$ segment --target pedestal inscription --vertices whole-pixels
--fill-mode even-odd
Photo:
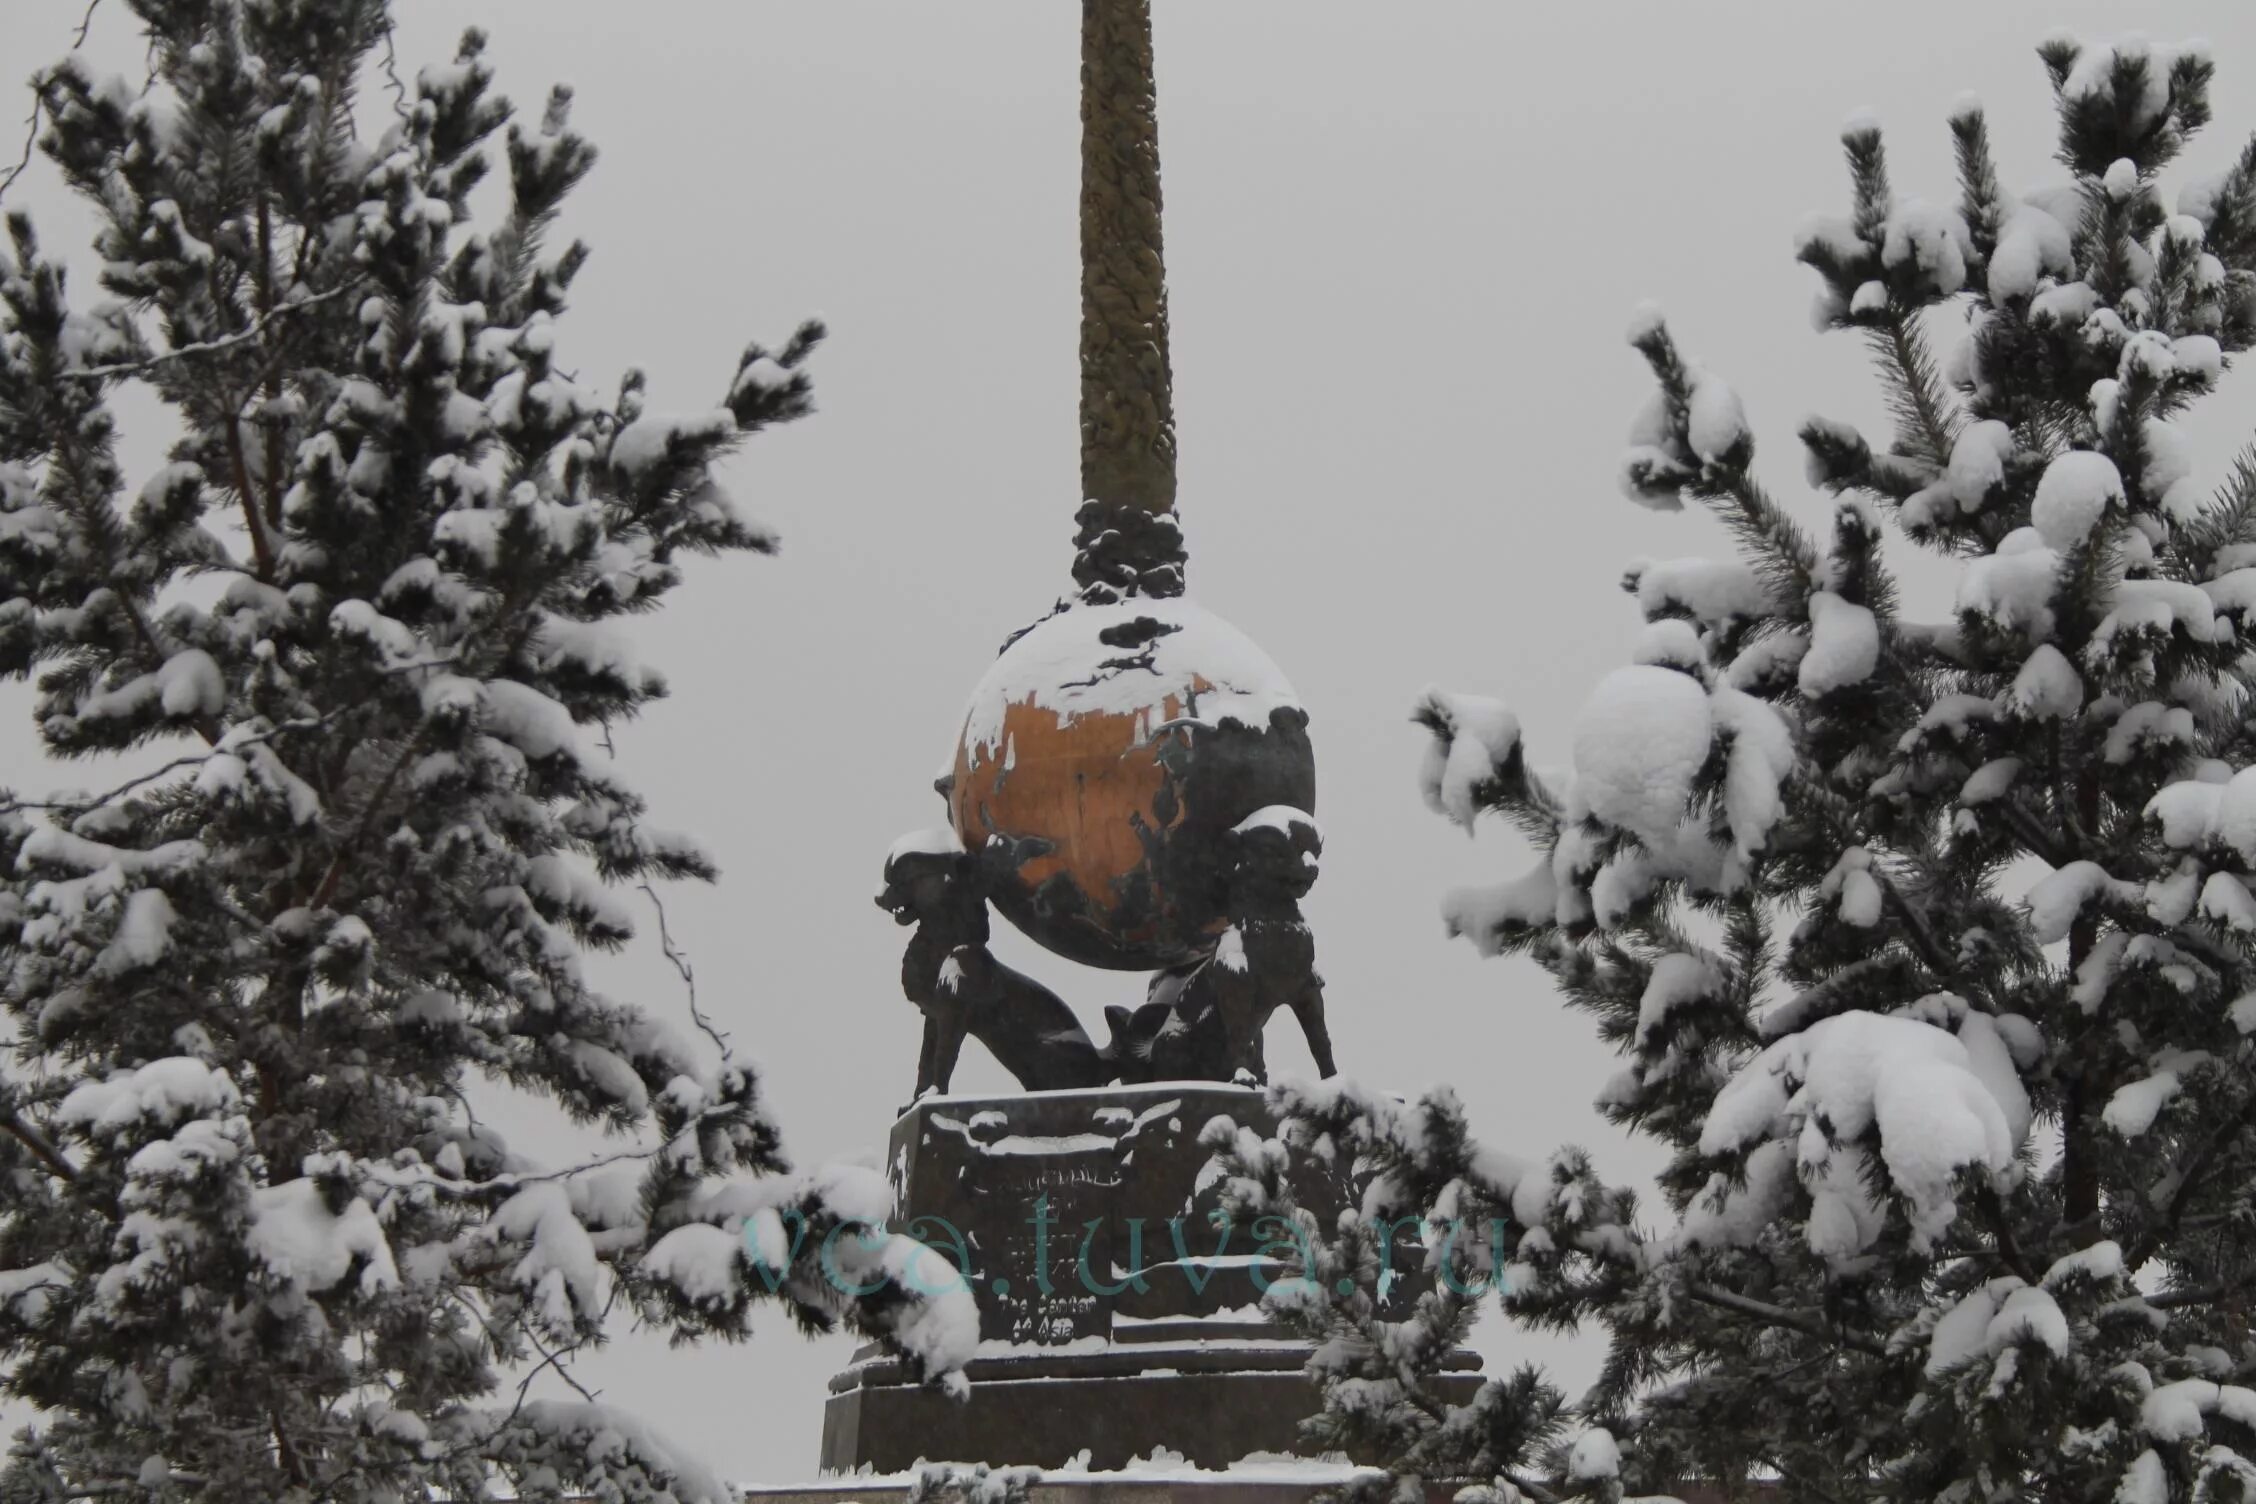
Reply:
[[[893,1130],[892,1165],[901,1228],[959,1259],[982,1306],[982,1338],[1009,1347],[1051,1347],[1114,1336],[1114,1317],[1206,1316],[1259,1299],[1251,1281],[1262,1240],[1251,1226],[1230,1223],[1201,1172],[1209,1156],[1198,1135],[1217,1116],[1266,1127],[1261,1093],[1249,1089],[1188,1082],[1179,1086],[1058,1093],[985,1100],[933,1099],[910,1110]],[[1319,1210],[1339,1204],[1336,1192],[1313,1181],[1307,1188]]]

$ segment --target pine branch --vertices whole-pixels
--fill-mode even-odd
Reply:
[[[644,1164],[667,1157],[694,1140],[699,1129],[708,1123],[727,1120],[733,1112],[726,1108],[701,1112],[677,1131],[648,1146],[604,1154],[553,1169],[537,1171],[509,1171],[480,1181],[444,1176],[424,1164],[386,1171],[387,1183],[454,1200],[487,1205],[530,1186],[560,1182],[623,1165]],[[640,1255],[642,1247],[621,1245],[597,1249],[596,1257],[606,1263]],[[477,1121],[463,1101],[466,1119]],[[481,1267],[471,1271],[483,1275],[494,1270]]]
[[[1942,468],[1948,466],[1959,423],[1955,405],[1944,389],[1915,312],[1892,312],[1885,323],[1866,328],[1866,339],[1879,361],[1891,409],[1897,420],[1898,449]]]
[[[2029,851],[2054,867],[2062,866],[2072,859],[2068,851],[2053,834],[2049,832],[2008,796],[1985,807],[1985,811],[1993,811],[2002,817]]]
[[[1716,488],[1703,483],[1699,492],[1772,582],[1797,611],[1814,586],[1819,563],[1818,551],[1806,532],[1783,510],[1752,475],[1743,469],[1729,473]]]
[[[2236,455],[2230,475],[2190,529],[2184,551],[2208,561],[2221,549],[2240,542],[2256,541],[2256,442],[2251,442]]]
[[[718,1029],[702,1011],[699,1004],[694,972],[687,956],[677,948],[671,936],[666,911],[660,896],[650,883],[645,882],[638,885],[650,901],[656,914],[662,952],[681,978],[687,992],[689,1012],[697,1028],[713,1041],[724,1064],[733,1057],[728,1035]]]
[[[233,334],[157,352],[141,359],[71,369],[61,373],[70,379],[95,380],[146,375],[171,361],[228,351],[258,341],[277,318],[325,304],[355,290],[360,284],[354,280],[309,297],[272,307]],[[272,583],[278,558],[271,535],[270,516],[279,517],[279,497],[269,497],[270,507],[262,508],[249,471],[238,414],[225,419],[224,434],[229,463],[253,551],[256,577],[263,583]]]
[[[263,583],[271,583],[274,577],[277,559],[258,497],[253,488],[240,431],[240,419],[232,415],[226,419],[224,428],[230,466],[253,552],[256,578]]]
[[[389,87],[394,97],[394,113],[404,122],[411,112],[408,91],[397,70],[396,44],[393,26],[388,16],[382,29],[384,53],[381,67]]]
[[[1960,212],[1968,226],[1978,252],[1986,259],[1995,246],[2003,210],[2003,192],[1994,164],[1984,112],[1978,105],[1958,110],[1949,120],[1961,187]]]
[[[63,1500],[102,1498],[129,1495],[146,1498],[150,1491],[147,1483],[137,1479],[94,1481],[72,1486],[54,1497]],[[202,1475],[172,1470],[165,1475],[166,1484],[188,1489],[200,1489],[208,1482]]]
[[[541,1360],[521,1376],[512,1408],[499,1424],[504,1427],[513,1421],[527,1403],[531,1388],[544,1371],[554,1371],[558,1378],[591,1404],[598,1402],[600,1391],[592,1391],[579,1381],[568,1366],[569,1360],[588,1345],[583,1339],[556,1350],[548,1348],[529,1324],[519,1320],[513,1328],[539,1354]],[[503,1337],[477,1303],[459,1289],[448,1292],[450,1298],[476,1320],[486,1335],[489,1349],[500,1359],[506,1347]],[[617,1298],[619,1285],[614,1281],[607,1299],[606,1307]]]
[[[1844,130],[1840,141],[1851,175],[1853,222],[1858,238],[1873,246],[1881,241],[1893,203],[1881,134],[1877,126],[1858,121]]]
[[[2002,1200],[1993,1188],[1986,1186],[1981,1191],[1979,1202],[1983,1216],[1996,1242],[1999,1257],[2008,1269],[2027,1284],[2039,1283],[2039,1275],[2021,1249]]]
[[[110,503],[111,491],[95,483],[88,472],[86,457],[66,438],[57,436],[54,442],[56,461],[69,481],[82,506],[107,507]],[[162,664],[170,655],[130,591],[121,587],[109,593],[152,661],[152,667]],[[199,716],[193,726],[207,744],[217,743],[220,732],[219,724],[213,716]]]
[[[308,1481],[303,1462],[284,1427],[279,1411],[270,1406],[268,1412],[273,1437],[276,1443],[277,1457],[286,1475],[295,1484],[302,1488]]]
[[[1868,869],[1888,901],[1903,921],[1913,948],[1937,978],[1948,979],[1956,969],[1950,957],[1946,954],[1923,913],[1906,898],[1892,877],[1878,864]]]
[[[205,765],[217,757],[232,754],[244,748],[264,744],[293,733],[321,729],[339,717],[362,707],[358,703],[341,705],[319,716],[295,718],[272,726],[268,730],[238,737],[224,745],[213,745],[205,751],[183,755],[125,781],[98,795],[46,800],[12,800],[0,804],[0,816],[30,810],[90,810],[104,808],[136,790],[185,769]],[[381,673],[396,674],[449,666],[453,659],[424,660],[385,667]]]
[[[308,905],[317,910],[325,907],[335,896],[349,866],[349,859],[358,845],[371,831],[397,780],[422,747],[423,728],[404,738],[399,752],[372,792],[355,827],[339,846],[307,900]],[[468,650],[470,639],[466,637],[455,645],[451,662],[459,663]]]
[[[16,1112],[11,1112],[0,1120],[0,1130],[19,1141],[30,1153],[59,1178],[67,1182],[77,1180],[78,1170],[42,1132]]]
[[[404,739],[400,752],[379,781],[353,830],[339,845],[330,862],[307,899],[307,906],[320,911],[335,897],[349,864],[349,857],[372,828],[396,781],[422,746],[420,730]]]
[[[242,329],[228,335],[156,352],[144,358],[95,366],[73,368],[60,373],[68,379],[98,379],[144,375],[158,367],[176,360],[226,351],[258,340],[270,325],[280,318],[325,304],[359,289],[363,283],[355,280],[307,297],[280,304],[267,313],[255,318]]]
[[[19,159],[0,179],[0,201],[4,199],[22,173],[28,169],[34,153],[43,115],[43,96],[35,85],[33,107],[26,121],[26,133]],[[89,0],[69,50],[74,53],[84,46],[101,0]]]
[[[1538,1481],[1507,1469],[1497,1474],[1515,1488],[1541,1504],[1559,1504],[1564,1497]]]
[[[2202,1286],[2143,1295],[2138,1298],[2145,1304],[2159,1310],[2181,1309],[2224,1301],[2247,1290],[2256,1275],[2233,1281],[2218,1282]]]
[[[138,788],[157,781],[175,772],[207,763],[222,753],[215,747],[205,752],[183,755],[90,799],[11,800],[0,804],[0,816],[31,810],[52,811],[102,808]]]
[[[2178,1228],[2191,1193],[2199,1186],[2211,1163],[2235,1139],[2256,1128],[2256,1089],[2251,1090],[2237,1109],[2214,1128],[2182,1162],[2150,1187],[2147,1200],[2159,1212],[2159,1224],[2152,1226],[2126,1259],[2126,1267],[2135,1272],[2158,1253]]]
[[[1773,501],[1750,473],[1754,450],[1752,434],[1744,433],[1728,453],[1693,456],[1688,425],[1696,381],[1665,326],[1657,320],[1633,333],[1631,345],[1645,357],[1661,387],[1682,453],[1677,459],[1684,486],[1714,509],[1764,573],[1770,574],[1790,601],[1800,602],[1811,590],[1820,555],[1804,531]]]
[[[20,157],[0,179],[0,200],[4,200],[6,193],[29,166],[33,155],[43,115],[43,99],[35,89],[32,110],[26,121],[26,133]]]
[[[1753,1318],[1772,1326],[1793,1330],[1875,1357],[1886,1357],[1886,1349],[1861,1335],[1835,1329],[1816,1317],[1797,1312],[1695,1282],[1685,1285],[1686,1294],[1696,1301]]]
[[[2256,135],[2252,135],[2242,148],[2216,194],[2208,238],[2208,248],[2229,266],[2247,270],[2251,259],[2256,259]]]

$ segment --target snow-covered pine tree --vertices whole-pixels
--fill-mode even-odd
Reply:
[[[1574,1435],[1564,1397],[1531,1366],[1484,1382],[1471,1402],[1456,1406],[1439,1380],[1470,1333],[1506,1262],[1502,1236],[1539,1225],[1550,1181],[1474,1143],[1460,1106],[1445,1088],[1412,1107],[1335,1076],[1313,1086],[1281,1080],[1267,1092],[1279,1135],[1268,1140],[1224,1117],[1208,1125],[1204,1140],[1225,1175],[1217,1190],[1225,1213],[1288,1271],[1263,1296],[1266,1312],[1314,1347],[1306,1371],[1322,1390],[1322,1410],[1301,1424],[1307,1449],[1385,1468],[1384,1476],[1361,1475],[1332,1495],[1359,1504],[1423,1504],[1434,1485],[1457,1484],[1467,1504],[1495,1504],[1522,1497],[1619,1502],[1619,1454],[1611,1434],[1595,1427]],[[1288,1173],[1299,1155],[1363,1181],[1362,1195],[1328,1231],[1297,1201]],[[1390,1292],[1406,1233],[1426,1243],[1426,1285],[1407,1314]],[[1617,1198],[1610,1214],[1588,1218],[1594,1227],[1626,1221],[1629,1198],[1596,1185],[1576,1160],[1586,1193]],[[1509,1209],[1522,1186],[1537,1198],[1516,1228]]]
[[[753,1303],[774,1297],[815,1327],[842,1320],[894,1342],[941,1380],[958,1371],[977,1327],[968,1295],[915,1244],[849,1227],[888,1210],[875,1172],[787,1173],[751,1071],[723,1046],[589,987],[579,958],[630,936],[620,885],[714,873],[691,843],[648,827],[643,803],[590,738],[665,692],[614,625],[663,601],[687,556],[769,548],[716,485],[714,466],[746,436],[809,411],[810,324],[776,352],[750,346],[710,411],[650,413],[634,373],[608,401],[574,380],[554,341],[585,246],[548,244],[563,199],[595,161],[558,90],[530,130],[493,91],[477,34],[387,107],[359,111],[360,85],[390,31],[384,0],[131,0],[150,40],[147,82],[95,77],[75,56],[38,77],[45,152],[98,213],[101,302],[79,300],[19,214],[0,265],[0,670],[37,679],[37,727],[57,757],[133,751],[149,771],[104,793],[7,800],[0,821],[1,1000],[15,1035],[0,1094],[0,1353],[8,1393],[45,1411],[0,1474],[0,1496],[369,1500],[432,1496],[720,1498],[720,1485],[624,1413],[526,1390],[629,1313],[685,1339],[744,1337]],[[597,1164],[543,1164],[508,1149],[475,1114],[479,1081],[500,1082],[628,1137]],[[178,417],[171,463],[136,484],[120,470],[112,393],[142,382]],[[477,227],[469,205],[499,146],[498,219]]]
[[[1672,1151],[1655,1208],[1597,1184],[1579,1154],[1524,1164],[1476,1148],[1446,1096],[1407,1108],[1338,1088],[1279,1095],[1284,1144],[1238,1143],[1231,1157],[1247,1205],[1263,1201],[1262,1158],[1293,1142],[1370,1157],[1383,1173],[1361,1221],[1418,1213],[1467,1230],[1436,1253],[1501,1282],[1505,1309],[1542,1326],[1604,1325],[1610,1354],[1581,1418],[1627,1439],[1622,1473],[1640,1486],[1773,1476],[1787,1499],[2223,1500],[2256,1497],[2256,894],[2256,707],[2250,696],[2256,605],[2256,448],[2225,477],[2192,476],[2177,420],[2256,336],[2256,141],[2221,174],[2164,196],[2161,175],[2210,116],[2211,61],[2200,49],[2046,42],[2067,183],[2016,198],[2002,190],[1979,106],[1956,110],[1957,202],[1897,198],[1874,125],[1844,131],[1854,210],[1808,231],[1799,258],[1820,274],[1819,324],[1857,333],[1875,354],[1897,426],[1885,448],[1825,419],[1800,432],[1831,520],[1813,536],[1755,477],[1755,439],[1729,386],[1684,358],[1657,315],[1630,331],[1660,389],[1633,429],[1624,489],[1656,509],[1698,502],[1726,525],[1739,556],[1637,565],[1624,582],[1647,620],[1635,659],[1596,685],[1558,773],[1531,767],[1516,718],[1500,703],[1433,692],[1417,712],[1434,737],[1423,780],[1431,804],[1460,825],[1498,812],[1540,851],[1525,876],[1447,900],[1449,926],[1486,951],[1530,953],[1627,1059],[1599,1105]],[[1433,1337],[1459,1317],[1447,1298],[1390,1324],[1316,1280],[1285,1305],[1326,1347],[1331,1410],[1354,1412],[1397,1473],[1505,1484],[1518,1448],[1537,1496],[1608,1473],[1612,1436],[1548,1457],[1525,1444],[1554,1399],[1500,1382],[1462,1411],[1431,1403]],[[1938,556],[1957,577],[1949,620],[1907,618],[1886,556],[1891,535]],[[1317,1260],[1354,1255],[1352,1225]]]

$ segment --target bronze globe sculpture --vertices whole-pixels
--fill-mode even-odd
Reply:
[[[1242,821],[1271,806],[1314,812],[1315,773],[1305,714],[1276,664],[1236,628],[1188,600],[1132,597],[1109,605],[1083,605],[1048,617],[1011,643],[980,680],[966,712],[948,790],[952,826],[966,851],[1007,850],[1012,859],[991,864],[990,900],[1014,925],[1049,950],[1085,965],[1163,971],[1210,956],[1228,924],[1229,842]]]
[[[1008,642],[975,688],[939,789],[948,802],[948,828],[903,838],[889,855],[879,905],[916,931],[903,958],[903,991],[926,1016],[917,1091],[945,1090],[963,1039],[978,1038],[1030,1091],[1167,1079],[1262,1080],[1261,1027],[1279,1006],[1297,1014],[1321,1072],[1333,1073],[1310,937],[1298,906],[1316,877],[1315,773],[1305,714],[1276,664],[1228,622],[1183,598],[1185,555],[1175,514],[1176,472],[1150,25],[1147,0],[1086,0],[1083,10],[1080,395],[1081,486],[1073,596]],[[1155,972],[1142,1008],[1106,1010],[1112,1037],[1098,1048],[1054,993],[998,961],[987,947],[989,904],[1045,949],[1084,965]]]

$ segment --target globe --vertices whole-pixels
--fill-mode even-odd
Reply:
[[[1256,812],[1279,804],[1314,813],[1314,764],[1305,715],[1278,666],[1236,628],[1188,600],[1130,598],[1112,605],[1074,605],[1043,620],[1009,644],[972,693],[945,788],[956,833],[967,850],[982,855],[994,906],[1037,944],[1079,963],[1115,969],[1170,969],[1206,956],[1225,928],[1231,830]]]

